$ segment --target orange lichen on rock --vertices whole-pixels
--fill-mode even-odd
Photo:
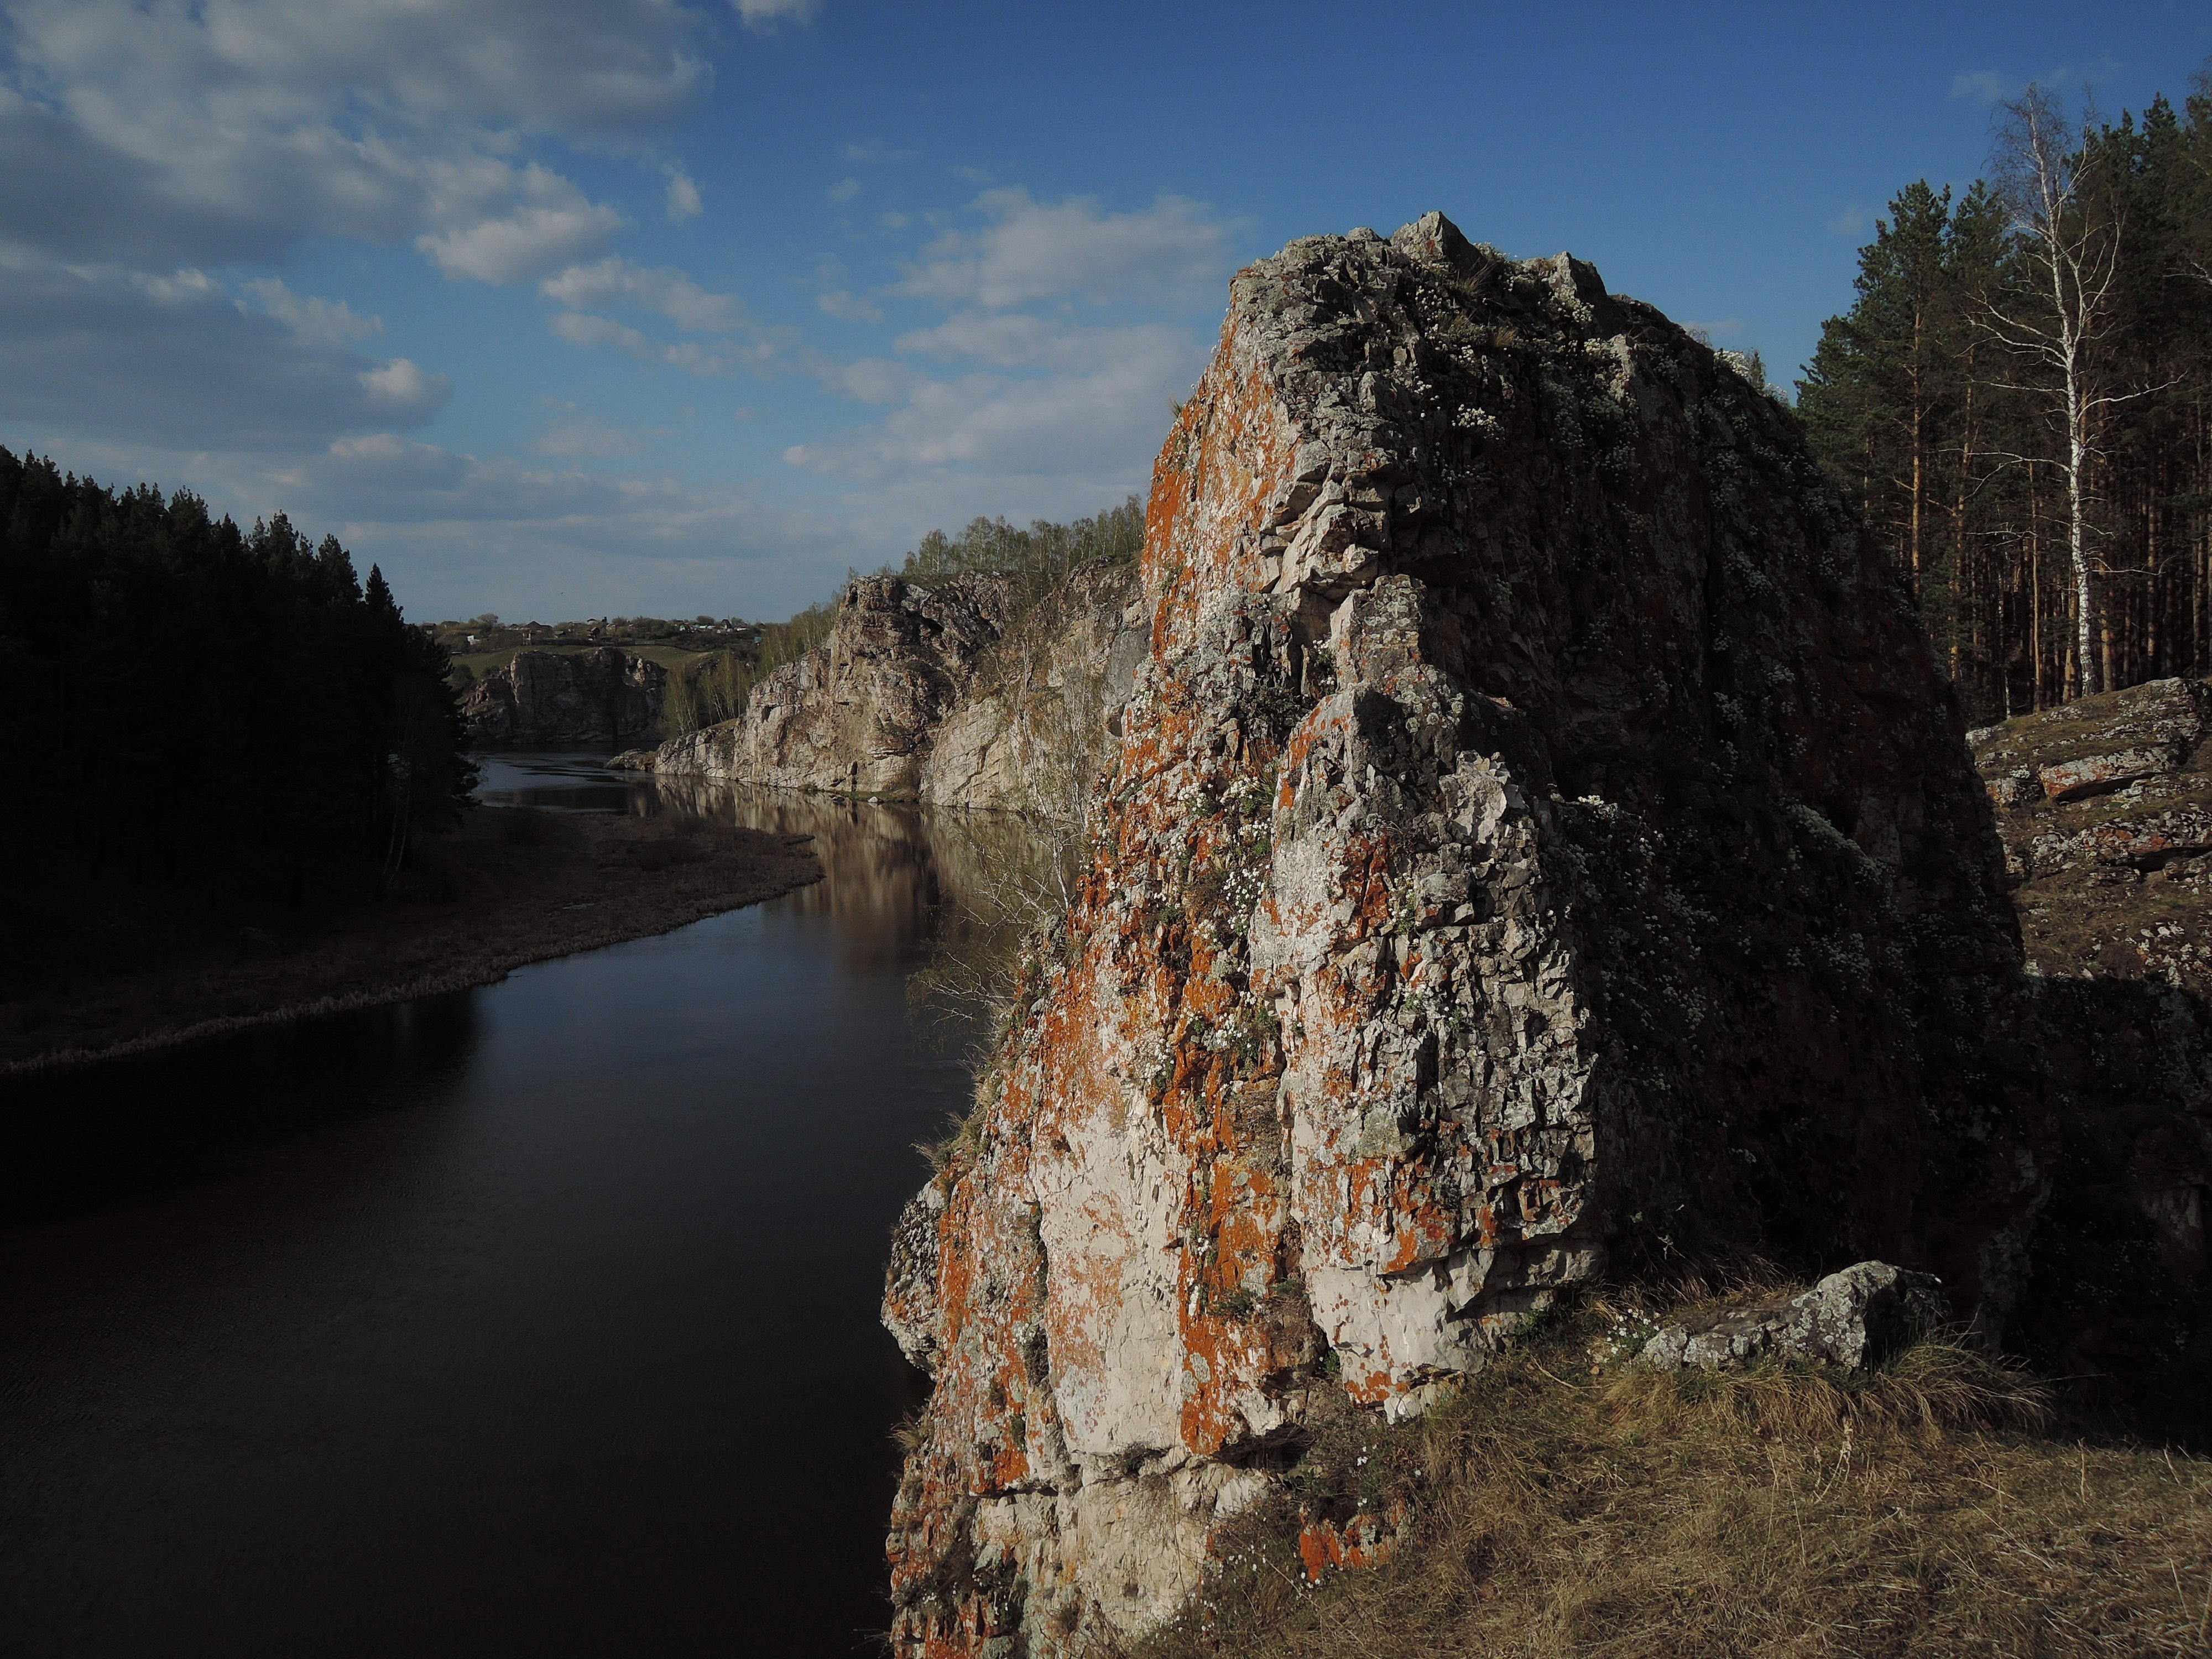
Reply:
[[[1318,1583],[1329,1569],[1376,1567],[1389,1559],[1408,1512],[1402,1500],[1395,1500],[1384,1513],[1358,1512],[1340,1522],[1310,1516],[1302,1516],[1297,1547],[1308,1583]]]
[[[1679,1216],[1788,1259],[1881,1257],[1943,1273],[1961,1310],[1996,1317],[2015,1284],[2021,1235],[2044,1194],[2048,1123],[2033,1073],[2003,1062],[2019,970],[1974,781],[1923,642],[1778,406],[1702,345],[1574,260],[1508,261],[1431,216],[1393,237],[1310,238],[1238,275],[1218,350],[1155,466],[1141,568],[1152,643],[1089,811],[1096,852],[1066,917],[1032,945],[1014,1016],[984,1079],[975,1141],[910,1206],[896,1234],[885,1319],[936,1384],[900,1490],[890,1539],[897,1652],[974,1654],[1015,1632],[1032,1656],[1074,1656],[1167,1618],[1194,1588],[1219,1526],[1269,1492],[1331,1398],[1404,1415],[1607,1260],[1666,1251]],[[1322,1565],[1376,1559],[1394,1522],[1364,1516],[1308,1528]]]

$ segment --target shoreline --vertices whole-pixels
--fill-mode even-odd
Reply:
[[[293,939],[240,959],[234,936],[259,930],[227,928],[180,960],[99,987],[78,1002],[113,1004],[112,1041],[75,1042],[0,1059],[0,1079],[23,1079],[135,1058],[237,1034],[495,984],[521,967],[662,933],[792,892],[823,879],[810,836],[605,814],[558,814],[530,808],[480,806],[457,831],[426,844],[420,861],[456,891],[442,898],[365,904],[302,925]],[[149,1000],[164,1012],[143,1013]]]

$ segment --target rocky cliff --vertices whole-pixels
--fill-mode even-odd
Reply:
[[[1071,817],[1109,746],[1111,723],[1127,695],[1145,643],[1131,569],[1103,565],[1077,570],[1060,590],[1017,612],[1010,581],[996,575],[958,575],[927,586],[894,577],[864,578],[848,586],[825,642],[756,686],[743,717],[667,740],[650,757],[618,757],[659,774],[924,799],[933,804],[1034,811],[1053,817]]]
[[[1960,1311],[1994,1323],[2018,1293],[2030,1223],[2050,1188],[2051,1118],[2022,1028],[2023,976],[1986,801],[1907,603],[1810,461],[1788,412],[1649,306],[1608,294],[1586,264],[1504,258],[1432,215],[1396,234],[1306,239],[1238,275],[1218,350],[1156,465],[1142,571],[1151,641],[1094,815],[1097,856],[1071,912],[1025,963],[1011,1020],[960,1145],[902,1218],[885,1297],[885,1322],[936,1382],[898,1493],[890,1543],[899,1652],[921,1655],[1091,1652],[1167,1614],[1195,1584],[1214,1529],[1297,1459],[1309,1418],[1332,1395],[1403,1416],[1567,1286],[1605,1271],[1747,1247],[1809,1268],[1875,1257],[1940,1274]]]
[[[998,577],[963,576],[928,587],[881,575],[852,582],[842,597],[825,643],[769,675],[753,690],[743,717],[672,738],[657,750],[652,769],[660,773],[809,789],[909,795],[916,792],[928,737],[969,685],[978,658],[1000,637],[1009,610],[1008,584]]]
[[[577,653],[520,651],[510,663],[468,688],[459,704],[471,744],[475,747],[623,745],[650,736],[658,726],[667,672],[659,665],[611,647]]]

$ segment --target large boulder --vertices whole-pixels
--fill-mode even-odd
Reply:
[[[1662,1328],[1650,1337],[1638,1354],[1640,1363],[1655,1370],[1741,1370],[1763,1360],[1802,1360],[1854,1370],[1869,1370],[1906,1344],[1950,1322],[1953,1313],[1939,1279],[1870,1261],[1830,1274],[1802,1294],[1694,1315]]]
[[[937,1381],[891,1522],[896,1650],[908,1654],[1083,1652],[1165,1617],[1192,1589],[1220,1521],[1266,1493],[1325,1391],[1401,1414],[1486,1357],[1564,1288],[1610,1270],[1746,1246],[1812,1271],[1875,1257],[1943,1278],[1964,1319],[1998,1324],[2019,1290],[2025,1238],[2048,1188],[2049,1115],[2021,1024],[2024,981],[1984,796],[1905,594],[1809,458],[1790,412],[1703,344],[1575,259],[1510,260],[1432,215],[1398,233],[1305,239],[1238,274],[1218,350],[1156,464],[1142,567],[1151,642],[1093,817],[1096,858],[1069,914],[1026,961],[970,1135],[899,1230],[886,1318]]]

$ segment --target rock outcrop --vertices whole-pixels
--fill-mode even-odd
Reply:
[[[2030,1293],[2015,1336],[2038,1365],[2130,1413],[2143,1431],[2195,1434],[2212,1411],[2212,685],[2171,678],[2077,701],[1968,734],[1996,813],[2034,988],[2038,1034],[2062,1129],[2055,1170],[2068,1202],[2051,1206],[2032,1241]]]
[[[574,653],[526,650],[465,690],[459,707],[471,745],[480,748],[622,745],[653,736],[659,720],[667,671],[648,659],[609,647]]]
[[[1156,465],[1142,568],[1151,641],[1093,816],[1097,852],[1069,915],[1027,962],[968,1137],[900,1225],[885,1321],[936,1383],[891,1522],[898,1652],[1079,1654],[1165,1617],[1195,1584],[1213,1532],[1297,1456],[1310,1404],[1329,1390],[1404,1415],[1566,1287],[1608,1267],[1743,1243],[1817,1269],[1875,1256],[1943,1278],[1963,1317],[1995,1324],[2018,1292],[2027,1235],[2049,1186],[2050,1116],[2021,1026],[2024,980],[1985,799],[1905,596],[1818,472],[1785,410],[1647,305],[1613,295],[1579,260],[1511,261],[1431,216],[1396,234],[1306,239],[1237,276],[1218,349]]]
[[[826,641],[755,687],[743,717],[669,739],[652,753],[617,756],[615,764],[659,774],[925,800],[929,804],[1027,811],[1060,819],[1073,816],[1103,758],[1146,643],[1132,568],[1105,564],[1077,569],[1060,591],[1018,611],[1008,580],[988,574],[959,575],[927,586],[894,577],[863,578],[847,587]]]
[[[881,575],[853,581],[842,595],[826,642],[774,672],[753,689],[744,716],[671,739],[656,752],[655,772],[805,789],[912,795],[919,782],[924,750],[938,724],[966,690],[978,659],[1003,632],[1011,600],[1007,584],[998,577],[963,575],[928,587]]]
[[[1869,1370],[1911,1341],[1948,1324],[1952,1311],[1939,1279],[1871,1261],[1830,1274],[1801,1295],[1693,1316],[1656,1331],[1638,1353],[1639,1363],[1656,1370],[1739,1370],[1768,1359],[1808,1361],[1855,1370]]]
[[[994,647],[982,672],[933,734],[921,768],[919,796],[930,804],[1024,811],[1061,822],[1075,819],[1118,734],[1118,721],[1148,646],[1147,617],[1138,599],[1137,574],[1132,567],[1100,565],[1077,570],[1066,586],[1021,617]]]

